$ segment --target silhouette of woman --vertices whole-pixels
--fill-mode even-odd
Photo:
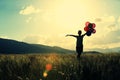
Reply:
[[[78,35],[74,35],[68,34],[65,36],[71,36],[76,38],[77,39],[76,44],[76,51],[78,55],[77,56],[78,60],[79,59],[81,54],[83,51],[83,39],[86,34],[86,33],[82,35],[81,36],[82,32],[80,29],[78,32]]]

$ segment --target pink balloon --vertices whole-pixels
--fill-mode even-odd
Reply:
[[[96,26],[96,24],[95,23],[91,23],[87,21],[85,24],[84,31],[87,31],[85,32],[89,31],[94,34],[95,32],[96,34],[96,30],[94,29]],[[89,26],[89,24],[90,24],[90,25]]]
[[[96,26],[96,24],[94,23],[92,23],[94,29]]]
[[[88,26],[90,22],[86,22],[85,25]]]

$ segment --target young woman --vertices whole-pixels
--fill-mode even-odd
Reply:
[[[86,34],[86,33],[82,35],[81,36],[82,32],[80,29],[78,32],[78,35],[74,35],[68,34],[65,36],[71,36],[76,38],[77,39],[76,44],[76,52],[78,53],[77,58],[80,58],[80,56],[83,51],[83,39]]]

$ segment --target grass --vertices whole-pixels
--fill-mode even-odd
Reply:
[[[114,54],[116,53],[110,54],[82,54],[80,61],[76,59],[76,55],[72,54],[58,54],[52,53],[54,54],[40,54],[18,55],[0,55],[0,80],[120,80],[120,54]],[[47,63],[52,65],[52,70],[48,71],[47,71],[45,67]],[[47,76],[43,75],[45,72]]]

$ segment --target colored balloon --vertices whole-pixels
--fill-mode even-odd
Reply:
[[[89,28],[88,32],[89,30],[91,33],[95,30],[93,28]]]
[[[88,27],[84,27],[84,30],[87,31],[90,29]]]
[[[88,26],[90,22],[87,22],[86,21],[85,26]]]
[[[89,23],[88,27],[92,29],[93,27],[92,23]]]
[[[96,32],[95,28],[92,33],[96,33]]]
[[[86,22],[85,24],[84,31],[86,31],[86,35],[89,36],[91,36],[92,32],[93,34],[97,32],[96,31],[94,28],[96,27],[96,24],[94,23]]]
[[[89,36],[91,36],[91,32],[89,31],[87,31],[86,35]]]
[[[96,27],[95,23],[92,23],[93,27],[91,28],[95,28]]]

